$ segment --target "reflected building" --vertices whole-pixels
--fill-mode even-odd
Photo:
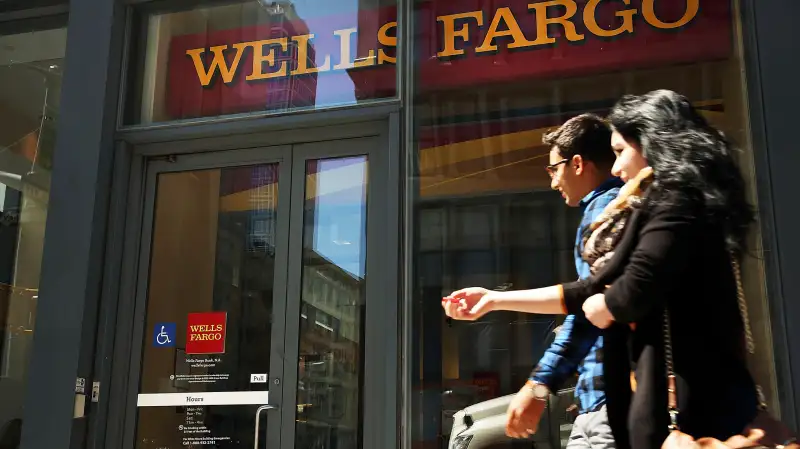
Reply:
[[[252,188],[248,191],[250,207],[248,213],[247,248],[248,252],[265,252],[271,257],[275,257],[275,233],[277,225],[277,216],[275,208],[278,198],[278,168],[274,165],[263,165],[245,169],[249,171]]]
[[[298,420],[308,441],[335,438],[339,447],[355,449],[358,445],[359,400],[362,347],[361,342],[361,320],[364,315],[362,281],[313,250],[306,250],[303,275],[302,302],[300,329],[301,334],[298,385]],[[327,434],[330,428],[338,428],[335,437]]]
[[[364,62],[372,59],[372,65],[365,67],[352,67],[347,69],[348,76],[353,84],[356,99],[360,101],[381,98],[393,97],[397,94],[396,77],[396,65],[390,61],[397,59],[397,47],[380,45],[377,38],[383,25],[397,21],[397,0],[358,0],[358,8],[360,12],[356,28],[358,32],[351,48],[354,60]],[[378,53],[377,49],[383,51],[387,59],[380,64],[378,60]],[[397,27],[393,27],[393,31],[387,31],[388,36],[397,37]]]
[[[306,35],[310,33],[307,23],[297,15],[294,5],[290,2],[275,2],[265,8],[270,17],[265,26],[269,27],[267,39],[287,39],[288,43],[287,52],[276,52],[274,66],[279,67],[285,64],[289,73],[298,67],[300,54],[297,42],[292,40],[292,36]],[[316,95],[318,72],[304,75],[296,75],[274,78],[267,81],[267,90],[265,102],[265,110],[284,110],[314,106],[316,102]],[[316,52],[313,42],[308,42],[306,68],[316,68]]]

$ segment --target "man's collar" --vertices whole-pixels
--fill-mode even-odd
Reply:
[[[620,178],[616,177],[610,177],[593,190],[580,201],[579,204],[580,207],[584,207],[587,205],[598,196],[613,188],[621,187],[625,184]]]

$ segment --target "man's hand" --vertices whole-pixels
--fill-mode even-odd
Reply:
[[[491,291],[487,289],[479,287],[470,287],[453,292],[442,300],[442,305],[447,316],[459,320],[476,320],[492,310],[492,303],[488,295]]]
[[[529,386],[525,386],[516,394],[509,406],[507,413],[506,433],[508,437],[517,438],[526,438],[536,432],[543,412],[547,402],[535,398]]]

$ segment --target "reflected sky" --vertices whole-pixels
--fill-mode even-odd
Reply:
[[[311,248],[319,254],[356,277],[363,278],[365,270],[366,214],[365,198],[367,169],[366,157],[356,157],[318,160],[309,162],[309,172],[315,164],[317,173],[308,179],[306,188],[315,189],[317,195],[313,199],[313,240]]]
[[[301,18],[308,19],[333,15],[347,15],[352,17],[351,23],[358,24],[358,0],[338,0],[334,1],[326,0],[298,0],[293,2],[296,11]],[[356,103],[355,88],[351,79],[347,76],[327,76],[323,72],[317,79],[317,104],[346,103]],[[327,52],[316,53],[316,62],[318,66],[324,63]],[[357,33],[351,37],[352,46],[355,46]],[[317,34],[312,27],[311,32]]]

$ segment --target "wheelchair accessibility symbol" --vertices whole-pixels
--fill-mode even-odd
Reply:
[[[176,323],[157,323],[154,328],[153,337],[153,345],[157,347],[175,347]]]

